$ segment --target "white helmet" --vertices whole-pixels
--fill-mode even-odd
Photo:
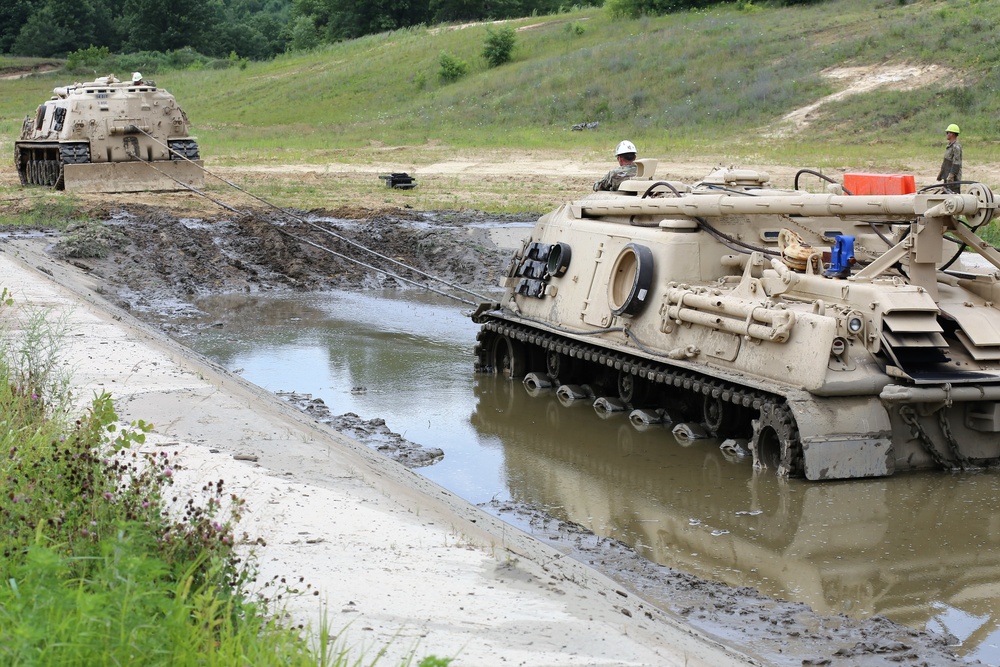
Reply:
[[[635,145],[631,142],[627,140],[622,140],[618,145],[615,152],[615,156],[617,156],[629,153],[637,153]]]
[[[142,76],[140,72],[133,72],[132,77],[132,82],[135,83],[141,81],[143,77]]]

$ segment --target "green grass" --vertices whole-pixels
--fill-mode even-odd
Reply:
[[[572,149],[604,155],[620,136],[629,136],[649,154],[713,154],[816,165],[873,160],[937,159],[944,124],[960,122],[967,151],[984,161],[997,159],[1000,134],[994,112],[1000,80],[1000,47],[990,27],[1000,23],[1000,4],[983,0],[919,1],[901,5],[894,0],[833,0],[809,5],[739,11],[734,5],[639,20],[613,20],[604,10],[593,8],[511,22],[518,31],[513,63],[490,69],[480,56],[487,34],[485,25],[456,30],[418,27],[354,40],[237,69],[163,72],[156,77],[188,110],[208,160],[289,159],[310,162],[357,158],[373,140],[390,145],[446,144],[455,148]],[[764,135],[783,115],[837,89],[820,72],[829,67],[882,63],[936,65],[953,72],[948,81],[907,92],[873,91],[826,105],[807,133],[790,140],[775,140]],[[50,75],[0,83],[0,132],[7,137],[65,75]],[[470,73],[455,83],[442,83],[437,76],[442,51],[469,62]],[[572,123],[600,121],[597,131],[569,132]]]
[[[363,38],[228,69],[196,68],[156,73],[157,82],[177,96],[191,120],[209,168],[253,164],[401,162],[416,168],[469,154],[530,152],[590,162],[603,160],[623,136],[636,142],[644,156],[658,157],[666,169],[672,156],[762,167],[774,165],[919,173],[927,179],[942,157],[944,125],[960,123],[967,166],[1000,163],[1000,131],[995,110],[1000,84],[1000,47],[990,27],[1000,23],[1000,3],[983,0],[920,0],[903,4],[895,0],[832,0],[794,7],[756,7],[742,12],[733,5],[634,20],[615,20],[602,8],[590,8],[512,21],[517,39],[512,62],[490,69],[481,56],[489,27],[417,27]],[[822,76],[827,69],[880,64],[936,67],[947,74],[941,81],[908,91],[876,90],[824,104],[806,129],[779,139],[774,134],[784,116],[845,86]],[[23,117],[51,94],[51,88],[81,76],[54,72],[18,80],[0,80],[0,153],[10,154]],[[493,182],[454,200],[422,188],[428,179],[402,202],[417,207],[473,207],[510,212],[548,207],[548,199],[507,193]],[[353,201],[342,179],[331,177],[312,183],[266,185],[263,178],[253,186],[287,206],[335,206]],[[442,51],[468,62],[469,74],[450,84],[438,77]],[[2,186],[0,201],[28,196],[18,187]],[[599,121],[595,130],[573,132],[572,124]],[[385,203],[399,204],[405,197],[395,192]]]
[[[238,502],[230,513],[222,512],[222,485],[204,503],[194,498],[185,517],[172,519],[165,503],[173,471],[168,453],[139,454],[132,448],[142,444],[150,426],[139,421],[120,431],[109,394],[95,397],[86,413],[74,420],[70,412],[69,379],[62,374],[59,346],[65,327],[42,312],[29,310],[19,334],[5,329],[0,351],[0,517],[4,526],[0,542],[0,663],[11,665],[78,665],[143,663],[160,665],[231,664],[242,655],[293,655],[302,653],[297,635],[274,626],[261,607],[242,596],[242,587],[251,575],[235,555],[234,523],[239,519]],[[4,290],[0,314],[10,318],[13,301]],[[259,664],[279,664],[267,657]],[[289,664],[316,664],[303,659]]]
[[[81,223],[86,221],[86,214],[82,212],[76,199],[72,196],[50,190],[37,189],[30,191],[31,197],[19,198],[22,205],[18,211],[5,213],[3,220],[4,224],[29,228],[35,228],[54,229],[62,231],[75,223]]]

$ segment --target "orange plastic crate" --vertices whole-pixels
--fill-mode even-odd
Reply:
[[[844,188],[854,195],[897,195],[912,194],[916,192],[914,179],[913,175],[887,174],[856,173],[845,173],[844,178]]]

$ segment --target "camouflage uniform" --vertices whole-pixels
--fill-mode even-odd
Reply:
[[[634,163],[617,167],[609,171],[607,175],[602,179],[596,182],[593,187],[594,191],[600,191],[605,190],[610,191],[617,190],[621,182],[636,177],[638,170],[638,166]]]
[[[940,172],[937,177],[938,182],[958,181],[962,180],[962,149],[957,139],[947,146]],[[951,185],[944,188],[951,192],[960,192],[960,185]]]

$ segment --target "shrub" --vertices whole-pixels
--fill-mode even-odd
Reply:
[[[108,47],[96,47],[92,45],[85,49],[80,49],[69,54],[66,64],[66,69],[72,71],[84,68],[94,68],[98,66],[109,57],[110,53]]]
[[[516,42],[515,31],[510,27],[505,27],[498,30],[487,28],[487,37],[481,54],[489,67],[493,68],[498,67],[511,61]]]
[[[441,52],[439,59],[440,68],[439,71],[439,78],[444,82],[453,82],[463,77],[468,71],[468,63],[446,52]]]
[[[306,655],[294,631],[280,628],[263,616],[265,607],[248,601],[245,590],[254,573],[235,552],[242,499],[224,494],[222,481],[206,485],[201,494],[170,512],[167,500],[175,466],[167,452],[139,451],[151,426],[140,419],[121,429],[109,393],[94,396],[89,409],[73,423],[69,414],[70,394],[58,348],[64,325],[50,322],[45,311],[30,311],[20,330],[0,329],[0,436],[0,577],[0,661],[4,664],[120,664],[132,662],[138,654],[147,665],[188,664],[192,654],[217,656],[217,664],[237,664],[225,655],[246,655],[263,641],[261,629],[276,630],[276,641],[295,654]],[[14,305],[7,289],[0,290],[0,312]],[[251,664],[295,664],[278,660]]]
[[[716,3],[712,0],[607,0],[604,5],[613,18],[638,18],[644,16],[654,16],[687,10],[703,8]]]
[[[288,35],[288,43],[287,50],[291,52],[300,51],[310,51],[318,47],[322,41],[322,37],[312,18],[308,16],[299,16],[286,26],[285,30]]]

